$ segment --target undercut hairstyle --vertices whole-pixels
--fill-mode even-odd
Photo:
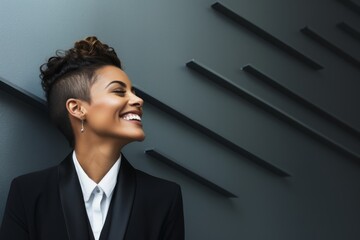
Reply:
[[[66,108],[66,101],[71,98],[79,99],[91,103],[90,88],[96,80],[96,71],[105,66],[114,66],[122,69],[120,61],[114,49],[101,42],[94,36],[76,42],[73,48],[66,50],[57,50],[54,56],[49,58],[47,62],[40,66],[40,72],[41,84],[45,94],[48,106],[50,116],[52,121],[64,135],[68,141],[71,147],[74,147],[75,143],[73,130],[71,126],[68,112]]]

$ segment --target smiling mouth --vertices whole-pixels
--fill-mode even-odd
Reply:
[[[127,113],[129,114],[125,114],[123,117],[122,115],[122,119],[129,121],[132,121],[133,120],[141,122],[141,119],[140,115],[132,113]]]

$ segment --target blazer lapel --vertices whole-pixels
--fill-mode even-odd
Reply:
[[[129,163],[123,155],[122,157],[120,171],[118,175],[117,183],[113,195],[108,213],[101,235],[100,240],[117,240],[125,238],[126,231],[131,212],[135,194],[136,181],[135,170]]]
[[[59,182],[59,187],[61,203],[66,225],[67,231],[68,236],[70,240],[88,240],[93,238],[92,234],[90,235],[91,230],[89,224],[87,215],[84,203],[82,192],[78,178],[72,160],[71,154],[69,154],[63,162],[58,166]]]

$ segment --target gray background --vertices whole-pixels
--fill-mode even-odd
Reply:
[[[133,84],[163,102],[267,161],[290,173],[291,177],[283,179],[224,147],[151,105],[145,103],[144,125],[147,137],[144,142],[131,144],[124,149],[124,153],[134,166],[151,174],[177,182],[182,185],[187,239],[359,239],[360,235],[360,160],[346,156],[199,75],[184,65],[193,58],[241,87],[354,152],[360,155],[360,139],[356,138],[243,71],[243,65],[251,64],[297,94],[360,130],[359,95],[360,83],[359,70],[298,31],[307,25],[356,58],[360,60],[360,42],[335,27],[342,20],[360,30],[360,16],[336,0],[240,0],[224,0],[222,3],[250,21],[323,65],[324,69],[315,71],[212,9],[214,1],[204,0],[167,1],[163,0],[109,0],[105,1],[93,0],[36,0],[30,1],[0,0],[0,77],[38,96],[43,98],[38,76],[38,67],[58,49],[68,49],[74,41],[93,34],[116,49]],[[11,179],[21,174],[57,164],[70,151],[65,140],[49,122],[47,115],[0,90],[0,216],[2,216]],[[155,148],[169,156],[177,162],[211,181],[236,194],[238,198],[226,198],[172,168],[144,154],[144,149]]]

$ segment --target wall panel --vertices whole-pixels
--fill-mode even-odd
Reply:
[[[64,1],[55,2],[42,0],[23,2],[4,0],[0,9],[0,76],[3,81],[0,88],[0,216],[2,216],[10,180],[21,174],[54,165],[70,151],[64,139],[49,122],[42,106],[43,96],[38,79],[38,66],[58,48],[69,48],[74,40],[90,35],[95,35],[116,49],[124,64],[124,68],[145,100],[144,113],[144,127],[147,137],[145,141],[125,146],[124,153],[134,166],[154,175],[178,182],[183,192],[187,239],[300,239],[358,239],[360,235],[359,223],[360,179],[360,111],[358,111],[360,86],[358,62],[360,58],[358,1],[333,0],[303,1],[267,0],[181,1],[120,1],[110,0],[105,3],[94,0]],[[247,99],[200,74],[188,66],[192,59],[211,70],[236,87],[261,99],[263,106],[271,106],[346,150],[320,140],[307,130],[285,121],[272,111],[266,111]],[[350,56],[352,60],[323,46],[299,31],[306,26],[310,28]],[[144,153],[148,149],[156,149],[170,161],[176,162],[176,167],[169,166]],[[240,151],[250,153],[287,174],[276,174]],[[213,6],[225,6],[228,10],[242,18],[242,23],[235,22]],[[238,198],[233,198],[216,192],[209,183],[215,184]],[[10,86],[26,90],[25,99],[11,93]],[[277,84],[270,84],[254,73],[254,69]],[[235,152],[226,141],[242,149]],[[27,96],[37,98],[34,102],[28,101]],[[327,118],[312,106],[328,114]]]

